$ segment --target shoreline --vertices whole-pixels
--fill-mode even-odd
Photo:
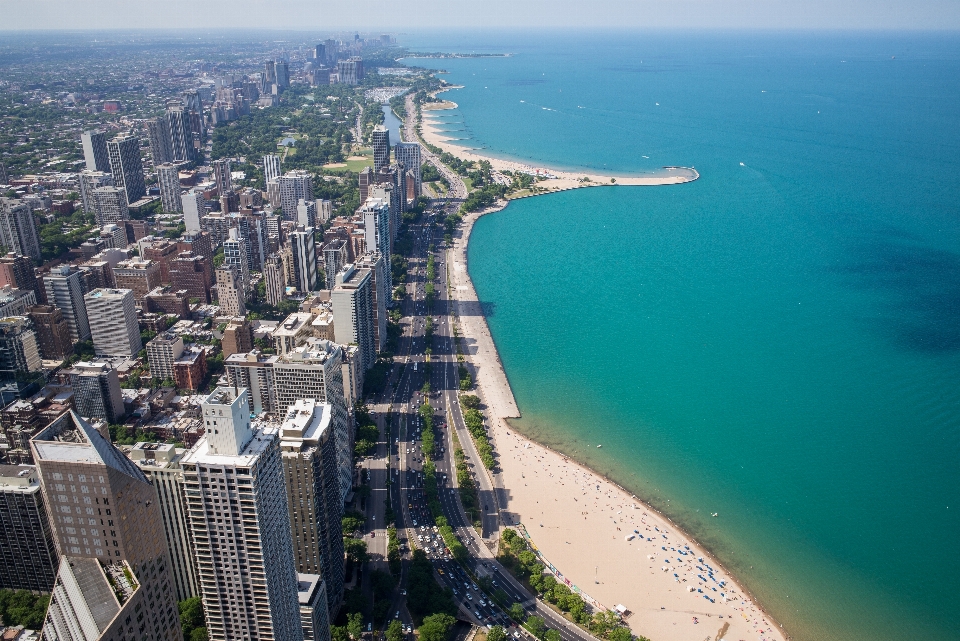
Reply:
[[[495,174],[506,171],[532,174],[546,177],[535,184],[541,191],[519,196],[524,197],[579,188],[606,186],[658,186],[684,184],[698,180],[701,176],[694,167],[666,166],[654,173],[641,175],[600,174],[592,170],[574,171],[543,167],[534,167],[524,162],[499,158],[452,144],[450,138],[444,136],[445,132],[438,130],[442,123],[426,121],[425,115],[458,108],[455,102],[445,100],[440,103],[427,103],[421,107],[420,136],[425,143],[432,145],[463,160],[472,161],[489,161]],[[452,85],[434,93],[434,98],[440,93],[461,87]]]
[[[508,421],[521,415],[484,314],[462,314],[463,307],[480,309],[466,259],[474,223],[482,216],[504,210],[510,201],[499,201],[495,206],[465,215],[460,235],[446,251],[462,337],[474,340],[463,352],[475,378],[476,390],[482,400],[500,470],[497,476],[484,469],[499,497],[501,520],[506,527],[522,523],[545,558],[568,580],[610,610],[623,603],[630,613],[625,620],[635,635],[644,635],[656,641],[681,641],[697,634],[711,634],[712,623],[720,626],[716,639],[745,639],[748,634],[763,641],[785,641],[789,637],[776,620],[763,610],[752,594],[705,547],[664,514],[611,479],[584,464],[519,432]],[[555,471],[584,490],[577,499]],[[585,528],[569,528],[573,516],[585,515]],[[600,529],[611,532],[611,539],[597,537]],[[643,527],[643,536],[624,540]],[[616,514],[601,514],[618,508]],[[633,518],[621,514],[630,510]],[[702,599],[706,593],[713,601]]]

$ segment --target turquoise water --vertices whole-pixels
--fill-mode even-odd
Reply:
[[[616,34],[604,35],[469,34],[456,39],[420,36],[422,48],[514,52],[511,58],[423,61],[449,70],[446,80],[466,86],[445,96],[457,102],[462,144],[535,164],[624,172],[651,171],[665,165],[695,166],[703,177],[693,184],[667,187],[604,187],[522,200],[477,222],[469,250],[470,269],[522,413],[518,428],[614,477],[681,523],[736,573],[795,638],[809,640],[960,639],[960,123],[960,40],[957,36],[808,34]]]

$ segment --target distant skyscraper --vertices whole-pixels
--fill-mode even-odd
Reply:
[[[313,200],[312,178],[308,172],[301,170],[294,170],[286,173],[278,179],[280,195],[280,204],[283,211],[284,220],[296,220],[297,206],[299,200]]]
[[[369,196],[369,191],[372,184],[374,184],[374,175],[371,167],[367,166],[362,169],[358,174],[358,178],[360,197],[360,202],[364,203]]]
[[[109,186],[114,186],[112,174],[107,172],[97,171],[85,170],[80,172],[79,178],[80,192],[83,209],[88,213],[95,213],[95,209],[94,190],[100,187]]]
[[[271,154],[263,156],[263,161],[265,181],[266,182],[280,178],[280,161],[279,156]]]
[[[289,78],[289,72],[288,63],[285,61],[276,61],[275,65],[276,75],[276,83],[281,91],[289,88],[290,83]]]
[[[53,269],[50,273],[43,276],[43,280],[48,304],[58,307],[62,311],[64,319],[70,331],[71,340],[75,343],[90,338],[90,329],[85,304],[83,298],[84,293],[83,274],[80,270],[67,265],[64,265]]]
[[[318,44],[314,46],[313,54],[313,58],[318,61],[318,64],[322,64],[326,61],[326,57],[325,48],[324,44]]]
[[[107,363],[78,361],[72,368],[66,372],[67,378],[74,391],[74,401],[77,412],[82,416],[106,420],[109,423],[120,423],[125,413],[122,394],[117,371]]]
[[[128,204],[134,202],[143,197],[146,193],[143,168],[140,155],[139,140],[134,136],[118,136],[107,142],[107,147],[111,170],[116,187],[125,191]]]
[[[187,232],[198,233],[202,230],[201,218],[206,215],[205,203],[202,192],[196,189],[192,189],[181,195],[181,201],[185,225]]]
[[[179,169],[177,165],[168,163],[166,164],[161,164],[156,167],[161,196],[162,208],[164,212],[183,212],[183,207],[181,196],[181,188],[179,178]]]
[[[263,86],[262,91],[265,93],[271,93],[271,86],[277,83],[276,63],[272,60],[264,62],[264,67]]]
[[[331,295],[336,342],[346,345],[354,344],[358,346],[360,362],[363,372],[372,367],[376,359],[376,349],[373,322],[373,311],[372,274],[370,269],[358,269],[352,264],[346,266],[336,277],[336,284]]]
[[[216,279],[218,294],[218,300],[221,315],[237,317],[246,315],[244,291],[234,266],[225,264],[216,270]]]
[[[306,227],[315,227],[317,215],[316,210],[316,201],[300,199],[297,205],[297,224]]]
[[[124,358],[135,356],[143,347],[137,318],[137,314],[133,292],[128,289],[95,289],[84,296],[95,351],[98,356]]]
[[[302,294],[319,289],[318,282],[317,261],[315,243],[315,230],[312,226],[304,229],[299,228],[289,235],[293,257],[297,288]]]
[[[372,139],[374,162],[373,171],[378,172],[390,164],[390,141],[389,130],[381,124],[374,127],[372,134]]]
[[[38,468],[31,465],[0,465],[0,526],[0,589],[27,590],[38,592],[48,592],[53,589],[58,563],[58,556],[46,506],[46,499],[42,493]]]
[[[213,641],[243,639],[302,641],[297,580],[277,429],[251,425],[246,390],[219,387],[200,403],[206,434],[182,460],[191,527],[209,637]],[[213,500],[214,492],[225,500]]]
[[[344,581],[343,566],[343,538],[341,523],[343,513],[335,434],[332,420],[333,406],[314,399],[300,399],[288,408],[280,430],[282,457],[293,539],[294,557],[298,572],[320,575],[328,587],[326,608],[333,611],[339,606]]]
[[[422,165],[420,144],[416,142],[398,142],[394,147],[394,152],[397,162],[403,164],[408,172],[412,172],[415,180],[415,195],[420,196],[422,186],[421,177],[421,167]]]
[[[235,227],[231,227],[228,231],[228,237],[223,241],[224,265],[234,266],[239,282],[239,286],[244,294],[247,290],[250,277],[250,265],[248,261],[249,254],[248,249],[248,241],[241,237],[239,230]]]
[[[7,379],[12,379],[18,374],[41,371],[42,366],[37,337],[30,319],[25,316],[11,316],[0,319],[0,378]]]
[[[167,107],[166,117],[168,121],[171,139],[172,160],[176,162],[183,161],[191,161],[195,159],[194,139],[192,130],[191,115],[181,104],[170,103]]]
[[[110,172],[111,168],[107,150],[107,143],[105,131],[86,131],[81,134],[81,141],[87,170],[92,171]]]
[[[264,269],[265,289],[265,296],[268,304],[274,306],[278,306],[283,299],[286,282],[282,261],[279,255],[274,253],[267,257]]]
[[[93,190],[94,215],[98,226],[102,227],[109,224],[120,224],[129,219],[129,210],[125,192],[111,186],[104,186]]]
[[[230,159],[219,159],[212,162],[212,176],[218,190],[218,192],[221,196],[227,192],[232,191],[233,187],[231,175]]]
[[[325,288],[331,290],[335,287],[337,274],[341,271],[348,262],[348,254],[346,241],[339,239],[335,239],[325,245],[323,249],[325,278]]]
[[[153,163],[155,168],[159,169],[159,166],[172,161],[173,157],[172,145],[169,119],[165,116],[160,116],[146,120],[148,136]]]
[[[73,352],[72,342],[70,338],[70,333],[62,312],[59,308],[49,305],[37,305],[29,308],[28,313],[34,325],[42,358],[52,360],[62,360]]]
[[[54,536],[62,556],[58,576],[44,624],[43,639],[74,640],[136,638],[169,641],[182,639],[169,555],[163,533],[163,524],[157,493],[144,474],[98,431],[71,410],[59,417],[30,440],[49,507]]]
[[[21,200],[0,197],[0,244],[6,247],[8,251],[38,260],[41,258],[41,253],[38,233],[36,227],[36,222],[29,206]]]
[[[364,79],[364,69],[362,59],[358,57],[352,57],[347,60],[341,60],[337,62],[337,69],[340,80],[340,83],[350,85],[357,85]]]

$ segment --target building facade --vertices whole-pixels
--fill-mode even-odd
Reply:
[[[118,136],[107,142],[107,148],[110,165],[110,172],[112,173],[115,187],[124,191],[128,205],[138,200],[146,195],[146,191],[143,168],[140,153],[139,139],[134,136]]]
[[[46,500],[41,490],[39,471],[34,465],[0,465],[0,569],[0,589],[27,590],[38,592],[49,592],[53,589],[59,560],[46,507]]]
[[[74,391],[74,405],[78,414],[85,417],[102,419],[112,424],[120,423],[125,413],[118,374],[108,363],[79,361],[65,374]]]
[[[181,199],[181,189],[179,177],[179,167],[171,163],[164,163],[156,166],[157,176],[160,188],[162,208],[164,212],[178,213],[183,211],[183,207]]]
[[[33,213],[27,204],[20,200],[0,197],[0,244],[6,247],[8,251],[37,260],[41,259],[41,252],[39,238]]]
[[[74,343],[86,340],[91,336],[85,303],[83,297],[84,293],[83,272],[74,267],[63,265],[53,270],[42,278],[46,293],[47,303],[60,309],[62,313],[70,332],[70,338]]]
[[[30,372],[37,372],[42,370],[42,363],[37,339],[32,323],[27,316],[10,316],[5,318],[0,318],[0,379],[13,379],[19,374]]]
[[[81,144],[83,151],[86,168],[89,171],[106,172],[111,172],[108,153],[106,136],[105,132],[97,130],[83,132],[81,135]]]
[[[299,228],[289,234],[295,277],[295,283],[298,290],[303,293],[319,290],[317,263],[317,256],[315,242],[315,229],[311,227]]]

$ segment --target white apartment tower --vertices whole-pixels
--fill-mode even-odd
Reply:
[[[206,434],[181,460],[198,572],[209,637],[212,641],[243,639],[262,641],[303,641],[298,596],[298,580],[294,564],[292,540],[277,428],[251,424],[246,390],[219,387],[200,403]]]
[[[223,195],[227,192],[233,189],[230,159],[219,159],[212,162],[212,176],[217,188],[219,195]]]
[[[336,342],[345,345],[355,344],[358,346],[360,365],[363,371],[370,369],[376,361],[376,349],[373,322],[373,312],[372,273],[370,269],[358,268],[350,263],[336,276],[336,284],[331,294],[332,309],[334,317],[335,335]]]
[[[263,161],[265,182],[266,183],[272,180],[277,180],[280,176],[280,160],[279,156],[270,154],[263,157]]]
[[[307,227],[315,227],[317,216],[316,201],[300,199],[297,205],[297,215],[296,220],[298,224]]]
[[[54,269],[43,278],[48,304],[58,307],[62,313],[70,332],[71,339],[74,343],[85,340],[91,337],[88,317],[84,299],[83,272],[67,265],[63,265]]]
[[[313,227],[299,228],[295,231],[291,232],[289,236],[292,254],[296,284],[297,289],[302,293],[319,290],[316,249],[315,244],[315,231]]]
[[[129,289],[113,289],[99,288],[87,293],[84,299],[95,351],[98,356],[125,358],[136,355],[143,347],[138,324],[134,293]]]
[[[181,337],[171,332],[161,332],[146,344],[146,348],[150,374],[152,378],[174,380],[174,364],[184,351],[184,345]]]
[[[8,251],[39,260],[41,255],[39,238],[34,217],[30,208],[26,203],[18,199],[13,199],[2,197],[0,201],[0,244],[4,245]]]
[[[125,193],[112,186],[104,186],[93,190],[93,199],[94,207],[93,211],[98,226],[102,227],[108,224],[116,224],[129,219],[129,211]]]
[[[181,205],[184,216],[185,227],[187,232],[196,233],[202,231],[201,222],[201,218],[206,215],[205,205],[203,195],[199,190],[192,189],[181,195]]]
[[[420,143],[415,142],[399,142],[394,147],[395,158],[398,163],[402,163],[407,171],[412,173],[414,178],[414,193],[415,197],[420,195],[422,186],[421,175],[421,168],[422,164]]]
[[[94,130],[81,133],[81,140],[85,163],[87,170],[92,171],[107,172],[111,171],[107,148],[106,135],[104,131]]]
[[[239,230],[235,227],[231,227],[228,231],[227,238],[223,241],[224,261],[223,265],[228,265],[233,266],[238,276],[241,292],[245,293],[249,285],[250,277],[250,266],[248,260],[248,241],[242,238]]]
[[[110,165],[110,170],[113,175],[114,185],[125,192],[128,204],[134,202],[143,197],[146,193],[143,168],[140,154],[139,139],[134,136],[118,136],[107,142],[107,148]]]
[[[225,264],[216,270],[216,281],[218,293],[218,299],[221,315],[236,317],[245,316],[246,312],[245,303],[245,296],[238,276],[234,267]]]
[[[94,197],[94,190],[100,187],[110,186],[114,186],[112,174],[102,171],[85,170],[80,172],[79,177],[79,181],[81,200],[84,211],[91,213],[95,213],[96,209]]]
[[[302,170],[293,170],[278,178],[280,205],[283,211],[284,220],[295,220],[297,213],[297,205],[300,200],[313,200],[312,180],[310,174]]]
[[[179,178],[179,167],[171,163],[160,164],[156,167],[161,196],[162,208],[164,212],[175,213],[184,211],[181,199],[181,188]]]
[[[267,303],[272,306],[278,306],[283,299],[285,291],[286,282],[282,260],[278,254],[271,254],[266,257],[264,268],[265,294]]]

